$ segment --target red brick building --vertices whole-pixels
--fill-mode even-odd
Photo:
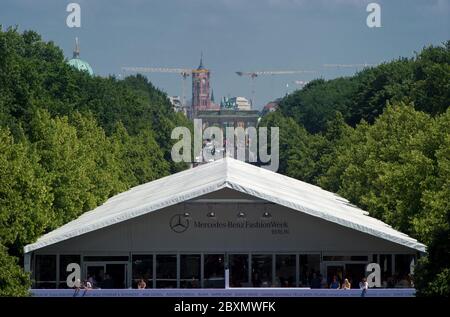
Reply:
[[[197,112],[201,110],[218,110],[219,106],[214,103],[211,99],[210,76],[210,70],[205,68],[203,65],[203,58],[201,58],[199,67],[192,72],[192,94],[191,117],[196,117]]]

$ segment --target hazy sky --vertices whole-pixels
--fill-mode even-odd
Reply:
[[[250,96],[250,79],[236,76],[235,71],[303,69],[319,71],[316,75],[303,75],[265,76],[256,79],[256,103],[257,107],[294,89],[296,80],[310,80],[316,77],[330,78],[351,74],[355,70],[345,69],[325,69],[322,64],[348,64],[377,63],[401,56],[409,57],[426,45],[438,45],[450,38],[450,0],[208,0],[156,0],[152,1],[136,0],[119,1],[103,0],[0,0],[0,22],[3,26],[18,25],[21,30],[32,29],[42,34],[44,39],[53,41],[64,50],[66,57],[71,58],[75,37],[79,36],[81,47],[81,58],[86,59],[98,75],[121,74],[121,66],[178,67],[194,68],[198,66],[201,50],[204,54],[204,63],[212,72],[212,85],[217,100],[223,96]],[[150,74],[150,78],[153,83],[171,95],[181,95],[181,78],[174,74]],[[66,23],[66,5],[75,1],[81,5],[81,28],[67,28]],[[378,2],[381,6],[381,28],[368,28],[366,24],[368,2]],[[187,91],[190,99],[190,80]]]

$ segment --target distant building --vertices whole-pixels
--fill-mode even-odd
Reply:
[[[248,110],[247,111],[232,109],[221,108],[220,110],[208,110],[198,111],[196,118],[202,120],[202,126],[203,130],[209,127],[215,126],[221,129],[225,141],[226,135],[226,127],[238,128],[239,127],[245,129],[252,127],[256,128],[258,123],[259,115],[258,111]],[[224,142],[224,144],[215,144],[215,149],[218,151],[222,151],[229,145]],[[235,144],[235,159],[237,156],[237,148],[238,144]],[[245,144],[248,144],[249,140],[248,136],[246,136]],[[249,153],[246,153],[246,162],[249,158]]]
[[[210,70],[205,68],[203,64],[203,57],[201,57],[199,66],[197,69],[192,71],[192,103],[190,112],[189,116],[192,118],[197,116],[198,111],[209,110],[218,110],[219,106],[215,104],[212,100],[213,96],[210,95]]]
[[[221,104],[221,108],[228,109],[234,109],[244,111],[250,111],[251,109],[251,104],[247,98],[243,97],[236,97],[228,98],[224,97]]]
[[[248,99],[247,99],[244,97],[236,97],[232,99],[235,103],[238,110],[247,111],[251,110],[251,104]]]
[[[68,61],[68,64],[73,67],[81,71],[85,71],[89,73],[89,75],[93,76],[94,74],[93,70],[87,61],[80,59],[80,50],[78,38],[76,38],[75,48],[73,52],[73,58]]]
[[[276,111],[278,109],[279,105],[277,101],[272,101],[274,102],[269,102],[269,103],[265,105],[261,112],[261,116],[264,116],[269,113]]]
[[[256,127],[258,122],[259,114],[257,110],[251,110],[251,105],[248,99],[244,97],[230,97],[232,98],[223,97],[219,109],[211,110],[201,110],[197,112],[196,118],[202,119],[203,128],[214,126],[220,127],[225,132],[225,127],[233,127],[235,128],[240,127],[244,128],[252,127]]]
[[[226,138],[226,128],[230,127],[235,128],[242,128],[245,130],[250,127],[256,128],[259,120],[259,112],[251,110],[250,102],[245,97],[234,97],[230,98],[224,97],[221,101],[220,108],[214,110],[210,109],[197,111],[195,118],[202,120],[202,128],[203,130],[209,127],[219,127],[222,131],[223,137]],[[222,151],[228,145],[224,143],[225,144],[214,144],[215,150]],[[245,144],[248,144],[249,140],[248,136],[246,136]],[[236,147],[239,145],[235,144],[235,158],[237,154]],[[246,160],[249,158],[246,153]]]
[[[203,127],[206,128],[210,126],[215,126],[219,127],[223,129],[227,127],[240,127],[244,128],[251,127],[256,127],[259,115],[258,110],[251,110],[245,111],[233,109],[223,109],[218,110],[208,110],[200,111],[196,114],[198,119],[202,119]]]

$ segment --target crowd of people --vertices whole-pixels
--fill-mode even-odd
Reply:
[[[368,289],[368,283],[366,278],[362,278],[357,285],[352,285],[352,278],[333,275],[328,281],[321,273],[313,271],[301,282],[303,282],[301,286],[307,286],[313,289],[322,289],[326,288],[333,289],[341,289],[345,290],[353,288]],[[114,288],[114,282],[110,275],[106,273],[103,280],[97,281],[94,276],[91,276],[87,279],[84,280],[76,279],[74,288],[87,290],[90,289],[110,289]],[[413,283],[410,275],[395,275],[382,280],[381,288],[406,288],[413,287]],[[252,279],[251,287],[271,287],[271,285],[268,281],[268,278],[260,278],[256,273]],[[199,288],[198,280],[194,278],[183,286],[186,288]],[[147,288],[147,283],[144,278],[140,278],[135,284],[137,289],[143,289]],[[293,281],[280,279],[280,285],[275,285],[278,287],[293,287]],[[235,287],[243,287],[242,283],[231,280],[230,286]]]

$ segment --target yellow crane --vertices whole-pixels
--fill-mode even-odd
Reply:
[[[251,80],[251,93],[252,95],[251,100],[252,108],[255,98],[255,79],[260,76],[269,75],[284,75],[312,73],[316,73],[316,71],[312,70],[273,70],[271,71],[255,71],[251,72],[247,71],[236,71],[237,75],[242,77],[244,76],[248,76]]]

